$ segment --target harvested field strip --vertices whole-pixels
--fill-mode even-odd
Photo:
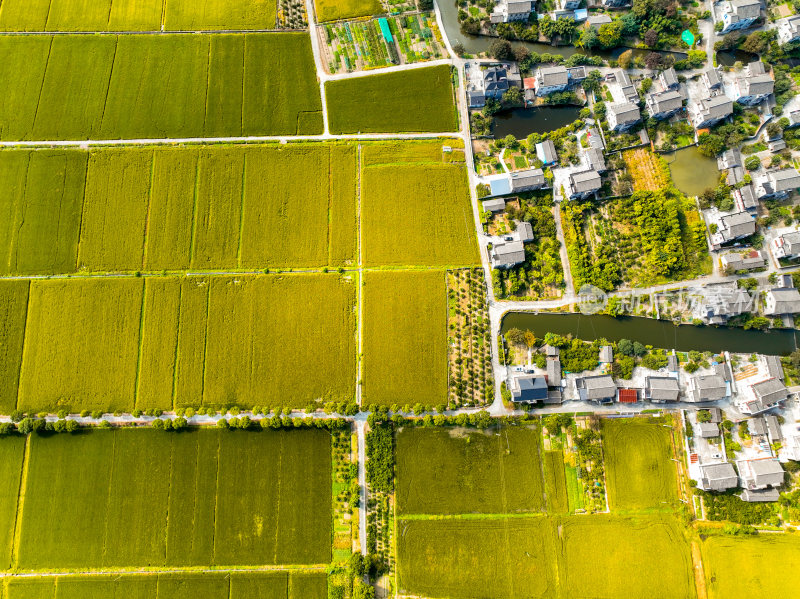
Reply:
[[[331,544],[330,434],[324,430],[308,429],[295,431],[230,432],[213,430],[172,435],[153,430],[91,431],[75,437],[32,437],[18,554],[15,567],[36,572],[59,569],[159,568],[169,566],[211,566],[293,564],[324,564],[330,562]],[[252,468],[224,468],[238,460],[245,460]],[[8,477],[12,480],[14,461],[9,453]],[[298,463],[305,464],[302,477],[295,471]],[[122,525],[129,519],[136,521],[136,527]],[[6,510],[0,497],[0,519]],[[0,451],[17,447],[0,445]],[[21,459],[16,460],[17,478]],[[84,517],[89,509],[93,518]]]
[[[447,313],[445,273],[440,271],[365,272],[363,295],[364,317],[363,400],[364,404],[400,405],[420,403],[434,405],[447,400],[447,351],[446,328]]]
[[[378,143],[362,142],[363,154],[362,162],[364,167],[377,166],[390,166],[402,164],[457,163],[464,163],[463,142],[457,139],[449,139],[445,142],[438,140],[412,141],[386,141]],[[449,145],[453,151],[448,153],[443,151],[444,145]]]
[[[4,101],[0,106],[0,140],[42,140],[125,139],[217,136],[318,134],[322,132],[321,102],[308,33],[256,33],[231,35],[219,39],[209,35],[110,36],[0,36],[0,54],[10,58],[0,66],[0,80],[7,82]],[[243,89],[241,101],[236,93],[224,96],[222,90]]]
[[[362,222],[364,230],[364,247],[365,261],[368,266],[384,265],[403,266],[445,266],[450,268],[480,264],[465,167],[458,165],[430,165],[373,166],[364,168],[362,174]]]
[[[544,468],[545,491],[547,500],[547,511],[552,514],[567,513],[569,509],[566,478],[565,479],[564,457],[563,452],[559,450],[557,451],[548,451],[544,452],[543,460]]]
[[[327,575],[323,572],[231,573],[150,574],[138,575],[64,576],[40,578],[16,578],[5,581],[0,589],[0,595],[6,599],[145,599],[194,599],[199,596],[205,599],[250,599],[256,597],[263,599],[327,599]]]
[[[454,95],[449,64],[400,72],[330,81],[325,83],[331,133],[394,133],[449,132],[457,129]]]
[[[453,429],[404,428],[397,435],[396,445],[397,461],[396,497],[398,514],[469,514],[480,513],[497,514],[519,512],[540,512],[544,507],[543,487],[540,450],[541,436],[537,426],[524,427],[505,427],[483,431]]]
[[[285,146],[275,145],[237,147],[104,149],[92,151],[14,150],[0,151],[0,182],[13,192],[0,198],[0,241],[0,274],[57,274],[79,272],[124,272],[199,269],[219,270],[297,267],[322,268],[354,265],[356,236],[356,182],[355,147],[351,145],[298,144]]]
[[[662,419],[638,418],[634,419],[603,419],[603,437],[609,505],[612,510],[658,509],[670,506],[677,502],[677,485],[675,464],[672,459],[671,429]]]

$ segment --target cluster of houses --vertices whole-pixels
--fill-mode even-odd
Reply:
[[[498,0],[490,16],[490,22],[494,24],[506,23],[518,21],[527,21],[535,10],[535,1],[527,0]],[[587,8],[582,7],[582,0],[556,0],[554,9],[549,14],[554,20],[558,18],[571,18],[577,22],[582,22],[596,17],[589,17]],[[631,5],[631,0],[588,0],[588,6],[594,8],[622,8]],[[609,23],[611,17],[607,17]]]
[[[681,403],[694,405],[711,417],[697,419],[695,411],[692,426],[696,447],[702,443],[724,444],[722,426],[723,414],[717,403],[728,400],[745,418],[755,449],[733,463],[725,461],[724,450],[698,456],[697,449],[690,456],[690,474],[697,479],[699,488],[711,491],[723,491],[740,487],[744,501],[774,501],[778,499],[778,488],[784,483],[784,472],[780,462],[790,459],[800,459],[800,433],[787,435],[774,411],[784,406],[794,395],[785,385],[783,367],[776,356],[761,356],[751,382],[736,380],[726,360],[701,374],[689,375],[680,373],[677,356],[669,355],[667,367],[659,371],[649,371],[642,377],[635,378],[626,387],[620,387],[610,373],[613,351],[611,346],[601,346],[598,358],[599,368],[588,375],[562,375],[558,348],[543,346],[547,364],[542,368],[528,367],[512,374],[507,382],[513,403],[541,406],[561,405],[567,399],[603,405],[645,402],[665,407]],[[772,454],[775,447],[781,447],[780,458]]]
[[[759,306],[758,299],[761,295],[752,295],[745,290],[731,285],[720,285],[704,287],[693,293],[691,307],[692,317],[710,325],[724,325],[732,318],[747,313],[759,313],[769,317],[787,317],[792,320],[791,315],[800,313],[800,291],[794,287],[792,276],[785,274],[778,277],[775,285],[763,293],[763,303]],[[764,262],[763,252],[751,251],[753,262]],[[726,264],[726,258],[737,257],[741,260],[748,254],[732,254],[723,257],[723,264]],[[793,326],[792,321],[788,325]]]

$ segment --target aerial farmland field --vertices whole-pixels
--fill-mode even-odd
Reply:
[[[396,493],[398,514],[444,514],[538,512],[544,508],[542,472],[540,450],[540,432],[536,425],[522,427],[502,427],[483,431],[442,428],[404,428],[397,434],[396,447]]]
[[[447,401],[447,350],[446,327],[447,313],[445,273],[441,271],[371,271],[366,273],[363,292],[364,312],[364,358],[363,395],[365,404],[393,405],[434,404]]]
[[[276,24],[276,2],[268,0],[137,0],[4,0],[0,6],[0,31],[72,31],[95,32],[136,31],[180,31],[274,29]]]
[[[610,510],[659,509],[677,503],[677,477],[671,441],[671,428],[660,419],[639,418],[635,419],[603,419],[603,440]]]
[[[289,572],[241,573],[227,573],[138,575],[123,575],[61,576],[42,578],[13,579],[4,583],[5,591],[4,599],[191,599],[198,597],[212,599],[327,599],[327,578],[324,572]]]
[[[364,167],[362,177],[362,201],[363,241],[365,261],[368,265],[426,266],[460,267],[476,265],[480,262],[465,169],[462,165],[440,164],[401,164]]]
[[[317,429],[248,432],[198,431],[172,435],[153,430],[96,431],[75,436],[33,437],[22,496],[15,565],[20,569],[37,571],[76,568],[216,565],[220,566],[288,564],[321,565],[331,561],[331,464],[330,433]],[[296,472],[297,463],[304,463],[302,477]],[[241,461],[249,467],[225,467]],[[137,523],[135,527],[119,525],[127,520]]]
[[[353,145],[276,144],[253,146],[228,146],[78,150],[0,150],[0,182],[13,192],[0,197],[0,214],[7,217],[0,222],[0,274],[54,274],[90,271],[123,272],[199,269],[262,269],[266,267],[333,267],[353,265],[356,259],[356,149]]]
[[[402,520],[398,522],[398,582],[401,593],[435,598],[444,597],[451,599],[473,599],[478,596],[484,599],[518,599],[558,597],[558,557],[556,528],[548,518],[533,516],[518,518],[423,520]]]
[[[59,36],[41,35],[0,37],[0,54],[9,58],[0,65],[0,80],[6,82],[4,103],[0,104],[0,140],[57,140],[167,138],[226,136],[315,134],[322,132],[321,102],[308,34],[295,33],[254,33],[221,37],[206,35],[169,35],[149,36],[129,35]],[[220,94],[223,89],[243,90],[241,94]],[[293,69],[281,68],[289,62]]]
[[[656,599],[690,598],[696,596],[690,549],[676,518],[668,517],[621,518],[603,515],[566,517],[562,521],[559,535],[564,545],[562,595],[569,598],[578,597],[634,599],[645,597]]]
[[[315,5],[317,20],[320,22],[340,20],[380,14],[385,12],[379,0],[315,0]]]
[[[355,286],[351,279],[335,274],[289,275],[251,275],[183,278],[175,277],[52,280],[31,282],[24,350],[19,343],[25,285],[5,281],[0,288],[8,297],[0,337],[11,340],[0,365],[9,374],[4,383],[7,407],[15,387],[14,368],[22,355],[17,408],[30,411],[86,410],[132,411],[135,407],[169,409],[182,406],[265,405],[304,407],[315,400],[349,400],[355,392]],[[296,368],[313,365],[313,376],[296,377]],[[320,301],[325,302],[325,310],[318,310]]]
[[[443,65],[387,74],[373,75],[325,82],[331,133],[401,133],[448,132],[457,130],[457,122],[450,66]]]
[[[800,541],[794,535],[765,533],[752,536],[710,536],[701,543],[704,568],[709,599],[726,599],[732,597],[776,597],[793,595],[796,591],[797,586],[794,574],[800,567]]]

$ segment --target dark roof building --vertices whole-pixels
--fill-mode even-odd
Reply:
[[[520,375],[511,378],[510,389],[512,396],[512,401],[519,403],[533,403],[547,400],[548,396],[548,386],[545,377],[540,375]]]

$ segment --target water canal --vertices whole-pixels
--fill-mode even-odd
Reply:
[[[628,339],[656,347],[681,351],[728,351],[736,353],[755,353],[779,355],[787,355],[797,348],[797,330],[773,330],[766,332],[714,326],[675,325],[670,322],[638,317],[615,318],[604,315],[596,315],[520,312],[510,312],[502,319],[501,333],[513,328],[533,331],[537,337],[542,337],[548,332],[564,335],[571,334],[575,337],[590,341],[601,338],[613,341]]]

